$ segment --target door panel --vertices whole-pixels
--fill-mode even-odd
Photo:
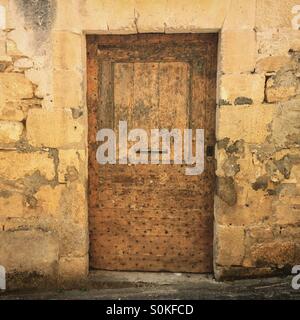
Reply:
[[[185,176],[185,165],[153,165],[99,165],[96,161],[96,150],[99,145],[95,139],[97,131],[103,128],[114,128],[117,132],[119,120],[128,121],[128,129],[143,128],[150,134],[150,129],[161,128],[173,129],[200,128],[205,129],[205,147],[214,146],[215,140],[215,112],[217,36],[212,34],[142,35],[125,36],[88,36],[88,97],[89,119],[89,214],[90,236],[90,264],[92,268],[111,270],[129,270],[191,272],[212,272],[214,172],[214,162],[212,157],[205,157],[205,172],[198,176]]]

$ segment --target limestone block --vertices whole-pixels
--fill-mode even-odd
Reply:
[[[300,223],[300,205],[299,203],[295,203],[295,199],[294,199],[290,201],[285,201],[288,203],[280,203],[275,206],[274,207],[274,218],[277,224],[282,225],[296,225]]]
[[[266,58],[273,56],[288,56],[291,49],[297,51],[297,44],[299,40],[299,30],[281,29],[270,29],[266,30],[257,32],[257,46],[259,54],[259,59]]]
[[[282,267],[286,265],[294,265],[295,248],[295,244],[291,241],[274,241],[272,242],[268,242],[259,244],[255,244],[251,249],[251,257],[254,265],[259,267],[268,266],[275,266]]]
[[[141,16],[141,27],[147,20],[148,30],[155,28],[156,23],[156,17],[161,21],[158,25],[161,26],[161,22],[166,23],[165,24],[165,32],[183,32],[207,30],[208,31],[216,31],[221,29],[231,1],[219,1],[215,0],[209,1],[190,1],[188,2],[183,0],[157,1],[154,3],[160,3],[153,6],[154,1],[150,2],[150,5],[146,5],[144,1],[140,1],[144,10],[138,9]],[[152,7],[151,11],[152,16],[147,15],[150,6]],[[159,12],[158,16],[155,12]],[[144,19],[146,15],[147,19]]]
[[[282,68],[291,64],[291,60],[290,57],[286,56],[271,56],[269,57],[263,58],[257,61],[256,68],[256,72],[262,73],[275,72],[279,71]]]
[[[60,69],[78,70],[82,70],[83,66],[82,49],[83,49],[82,44],[82,36],[73,32],[61,31],[53,32],[52,38],[53,52],[53,64],[55,68]]]
[[[25,116],[25,115],[22,109],[22,102],[16,101],[8,101],[0,100],[0,118],[1,120],[14,121],[20,121],[24,120]]]
[[[285,148],[295,146],[300,146],[299,122],[300,123],[300,99],[295,99],[287,102],[281,103],[279,108],[278,108],[273,120],[271,128],[272,135],[271,140],[277,148],[281,147]]]
[[[227,74],[228,73],[250,72],[254,70],[255,66],[256,56],[256,38],[254,30],[228,30],[221,33],[221,71]]]
[[[134,17],[136,25],[138,32],[164,32],[166,24],[166,16],[167,16],[166,12],[167,8],[165,0],[161,1],[149,1],[135,0],[134,3]],[[112,19],[110,26],[112,28],[114,23]]]
[[[56,18],[53,25],[53,30],[60,30],[64,31],[66,30],[76,32],[83,30],[89,30],[82,27],[81,21],[82,15],[86,15],[85,2],[75,0],[69,0],[67,1],[56,1]],[[98,23],[102,23],[99,20]]]
[[[70,70],[55,70],[53,76],[54,103],[55,108],[79,108],[82,104],[83,82],[83,74],[79,72]]]
[[[259,225],[261,226],[256,226],[250,227],[248,231],[250,238],[254,241],[264,241],[268,240],[269,241],[274,239],[274,233],[273,228],[265,225]]]
[[[255,224],[261,223],[268,219],[272,216],[273,212],[272,207],[272,203],[273,199],[264,192],[260,190],[259,191],[255,191],[252,189],[250,184],[246,183],[242,184],[240,181],[236,188],[237,192],[237,204],[234,206],[229,206],[217,197],[215,199],[215,207],[216,213],[215,218],[217,223],[222,225],[243,226],[249,226]]]
[[[59,260],[59,268],[58,270],[59,278],[64,281],[68,281],[69,280],[78,281],[83,279],[87,277],[88,271],[88,256],[86,255],[82,257],[61,257]]]
[[[7,218],[22,217],[23,215],[23,196],[19,193],[13,193],[8,191],[2,190],[0,193],[0,217],[3,218]]]
[[[29,69],[33,67],[33,61],[31,59],[27,58],[19,58],[21,59],[17,59],[14,63],[14,67],[18,69]]]
[[[80,183],[74,182],[69,185],[65,190],[63,194],[61,202],[62,218],[61,224],[59,228],[59,234],[61,246],[60,250],[60,254],[63,256],[73,255],[74,256],[85,256],[88,252],[88,223],[87,221],[88,217],[87,212],[86,193],[85,186]]]
[[[243,227],[229,226],[218,225],[216,228],[217,246],[216,256],[216,261],[217,265],[224,266],[230,266],[234,265],[236,266],[241,265],[244,257],[245,247],[244,240],[245,236],[244,234],[245,232]]]
[[[24,273],[29,273],[36,272],[45,275],[53,275],[56,271],[56,266],[58,262],[58,254],[59,248],[57,239],[51,233],[35,230],[25,230],[27,231],[4,232],[0,232],[0,264],[4,266],[9,273],[17,272]]]
[[[298,87],[298,82],[294,71],[289,71],[285,72],[282,70],[275,75],[268,79],[266,86],[266,98],[269,103],[273,103],[282,101],[286,101],[296,96]]]
[[[268,126],[272,121],[276,110],[276,105],[258,105],[256,106],[224,106],[219,108],[217,112],[217,141],[221,140],[225,138],[229,138],[233,141],[243,139],[247,143],[263,143],[268,135],[270,134]]]
[[[235,30],[250,29],[254,29],[255,24],[256,0],[236,0],[231,2],[230,6],[226,15],[223,26],[223,30]]]
[[[60,223],[62,216],[62,208],[61,210],[62,202],[62,195],[65,189],[65,185],[58,185],[54,187],[48,185],[44,185],[46,186],[42,186],[34,196],[37,200],[36,208],[34,208],[34,213],[44,218],[53,218],[56,222]]]
[[[0,53],[0,72],[3,72],[8,70],[12,63],[12,59],[11,57],[6,55],[7,54]],[[0,52],[1,50],[1,39],[0,41]]]
[[[135,17],[135,8],[133,0],[121,1],[114,2],[113,6],[110,0],[88,0],[81,4],[81,10],[82,14],[80,18],[81,24],[83,30],[101,30],[106,31],[110,33],[117,32],[128,33],[132,32],[136,32]]]
[[[73,119],[71,110],[66,110],[60,109],[52,111],[41,109],[31,109],[28,114],[27,123],[27,137],[30,144],[37,147],[48,147],[55,148],[71,146],[81,144],[82,146],[84,139],[84,128],[82,123],[78,120]]]
[[[53,159],[49,157],[48,153],[44,152],[31,152],[27,153],[14,151],[7,152],[0,152],[0,175],[3,179],[12,180],[20,179],[27,175],[31,175],[38,171],[39,171],[40,175],[44,177],[49,180],[53,179],[55,176],[55,172],[54,163]]]
[[[295,0],[282,0],[278,1],[268,0],[257,0],[256,21],[256,27],[260,29],[283,28],[292,28],[292,20],[294,15],[292,13],[292,9],[295,5],[299,5],[299,1]]]
[[[31,82],[27,79],[26,79],[24,75],[20,73],[0,73],[0,101],[5,101],[9,100],[9,101],[21,99],[25,99],[32,98],[33,96],[33,88]]]
[[[220,81],[220,100],[230,104],[254,104],[263,103],[264,99],[265,77],[263,75],[255,74],[230,74],[221,76]]]
[[[19,122],[0,121],[0,144],[7,144],[14,143],[20,140],[21,137],[23,132],[23,123]]]
[[[82,173],[84,164],[85,154],[84,150],[60,150],[59,153],[58,177],[59,182],[64,183],[67,181],[74,181],[78,179],[79,178],[78,176],[80,172]]]

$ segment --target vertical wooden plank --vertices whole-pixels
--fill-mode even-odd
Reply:
[[[188,115],[187,113],[189,101],[189,85],[188,81],[189,77],[189,66],[187,63],[179,62],[161,62],[159,65],[159,108],[160,128],[175,129],[173,128],[183,129],[187,128],[188,123],[187,122]]]
[[[97,114],[98,110],[99,98],[99,85],[98,81],[99,77],[99,67],[98,62],[96,58],[96,44],[93,37],[87,37],[87,93],[88,115],[88,130],[89,152],[89,158],[88,162],[89,170],[89,204],[90,208],[94,208],[97,203],[98,193],[98,187],[97,164],[95,160],[96,158],[97,143],[96,142],[96,135],[98,128]]]
[[[132,121],[131,117],[133,108],[134,100],[134,63],[114,63],[114,95],[115,117],[114,125],[115,131],[118,127],[119,121],[127,121],[129,127],[132,127]]]
[[[142,128],[146,130],[150,135],[150,129],[157,128],[159,115],[159,111],[158,106],[159,102],[158,81],[158,63],[148,63],[146,62],[142,63],[134,63],[134,105],[131,116],[132,120],[132,124],[133,128]]]
[[[99,106],[97,111],[98,127],[98,131],[102,128],[109,128],[113,129],[114,123],[114,114],[113,91],[113,65],[111,61],[101,61],[99,64],[99,76],[100,88]]]
[[[206,78],[205,71],[207,64],[207,59],[205,55],[201,57],[193,57],[191,64],[192,71],[190,81],[191,90],[192,94],[191,93],[190,114],[190,129],[205,129],[206,97],[207,94],[206,89],[207,80]]]

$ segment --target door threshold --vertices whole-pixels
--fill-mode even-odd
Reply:
[[[213,274],[180,273],[160,272],[147,272],[125,271],[117,271],[95,270],[90,270],[88,278],[88,281],[91,286],[96,287],[103,286],[107,288],[126,287],[133,287],[145,285],[170,285],[187,284],[191,284],[195,285],[214,281]]]

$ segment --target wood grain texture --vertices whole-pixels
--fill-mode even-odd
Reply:
[[[89,214],[90,236],[90,266],[97,269],[186,272],[212,272],[213,249],[213,207],[215,170],[213,157],[205,157],[205,172],[199,176],[185,176],[185,165],[99,165],[96,160],[96,132],[102,128],[117,128],[119,120],[127,120],[129,129],[142,127],[149,133],[152,128],[205,129],[205,147],[214,146],[215,142],[217,36],[213,34],[182,34],[176,35],[154,34],[141,34],[122,36],[87,36],[88,52],[88,76],[89,146]]]

